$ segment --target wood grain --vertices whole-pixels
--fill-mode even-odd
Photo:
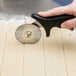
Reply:
[[[61,39],[61,33],[60,29],[56,28],[54,28],[49,32],[51,32],[50,35],[50,37],[48,38],[45,37],[44,41],[45,55],[45,62],[46,72],[46,76],[67,76],[66,68],[65,65],[65,61],[63,51],[62,47],[63,49],[63,47]]]
[[[62,30],[62,37],[63,45],[63,49],[65,56],[66,62],[66,66],[68,74],[68,76],[76,76],[76,31]]]
[[[26,44],[24,45],[18,42],[15,37],[15,30],[16,30],[18,26],[22,24],[19,20],[19,22],[11,21],[7,23],[7,22],[5,23],[1,21],[0,24],[0,76],[76,76],[76,31],[72,31],[56,28],[54,28],[51,30],[50,37],[47,38],[45,35],[45,32],[43,28],[40,28],[42,32],[42,36],[40,40],[40,41],[35,44]]]
[[[9,22],[7,26],[4,26],[8,28],[7,31],[7,33],[5,47],[5,51],[3,61],[1,73],[1,76],[21,76],[22,75],[22,71],[23,57],[24,45],[21,44],[16,40],[15,35],[15,31],[19,24],[12,22],[10,22],[10,24]],[[1,28],[1,27],[0,26],[0,28]]]

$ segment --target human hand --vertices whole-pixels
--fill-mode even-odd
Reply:
[[[54,16],[58,15],[67,14],[76,16],[76,0],[74,0],[72,3],[66,6],[63,6],[52,9],[45,12],[38,12],[39,15],[45,17]],[[75,27],[76,27],[76,18],[74,18],[69,20],[68,20],[62,23],[61,26],[63,28],[71,29]]]

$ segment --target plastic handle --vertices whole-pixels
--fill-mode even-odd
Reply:
[[[64,14],[62,15],[55,16],[47,17],[43,17],[37,14],[34,13],[30,16],[35,19],[41,24],[42,24],[42,25],[44,28],[46,32],[46,35],[47,37],[50,36],[50,30],[54,27],[59,27],[60,28],[61,27],[61,23],[62,23],[67,20],[70,19],[75,18],[75,16],[71,15]]]

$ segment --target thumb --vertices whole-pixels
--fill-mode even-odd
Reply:
[[[61,24],[62,29],[63,28],[70,29],[76,27],[76,18],[72,19],[66,21]]]

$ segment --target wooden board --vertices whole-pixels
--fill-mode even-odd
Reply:
[[[63,30],[62,31],[62,37],[63,49],[65,57],[66,64],[67,74],[69,76],[76,76],[76,29],[75,31]]]
[[[5,27],[7,27],[7,33],[6,38],[5,45],[4,49],[5,47],[4,52],[5,50],[4,55],[2,62],[3,60],[3,62],[1,66],[2,67],[1,72],[1,76],[21,76],[22,74],[21,70],[22,71],[23,57],[24,47],[25,46],[21,44],[16,40],[15,35],[15,31],[19,24],[12,22],[8,23],[7,24]]]
[[[60,29],[56,28],[53,28],[50,32],[50,37],[48,38],[45,37],[44,42],[45,58],[45,62],[46,72],[46,76],[67,76],[66,70],[64,57],[63,52],[63,48],[62,50],[63,47],[61,39],[61,33]]]
[[[45,35],[45,32],[43,28],[40,28],[42,32],[42,36],[39,42],[35,44],[30,45],[28,44],[29,45],[26,44],[24,45],[18,42],[15,37],[15,31],[19,25],[23,24],[20,22],[11,21],[7,23],[7,22],[5,23],[1,21],[0,24],[0,76],[75,76],[76,74],[76,32],[72,32],[67,30],[62,30],[58,28],[53,28],[51,31],[50,37],[47,38]]]
[[[5,40],[6,36],[6,30],[7,30],[5,26],[4,28],[4,24],[6,27],[6,23],[5,23],[1,21],[0,22],[1,22],[0,25],[0,72],[1,72],[3,60],[4,56],[5,48],[5,44],[6,38]]]

